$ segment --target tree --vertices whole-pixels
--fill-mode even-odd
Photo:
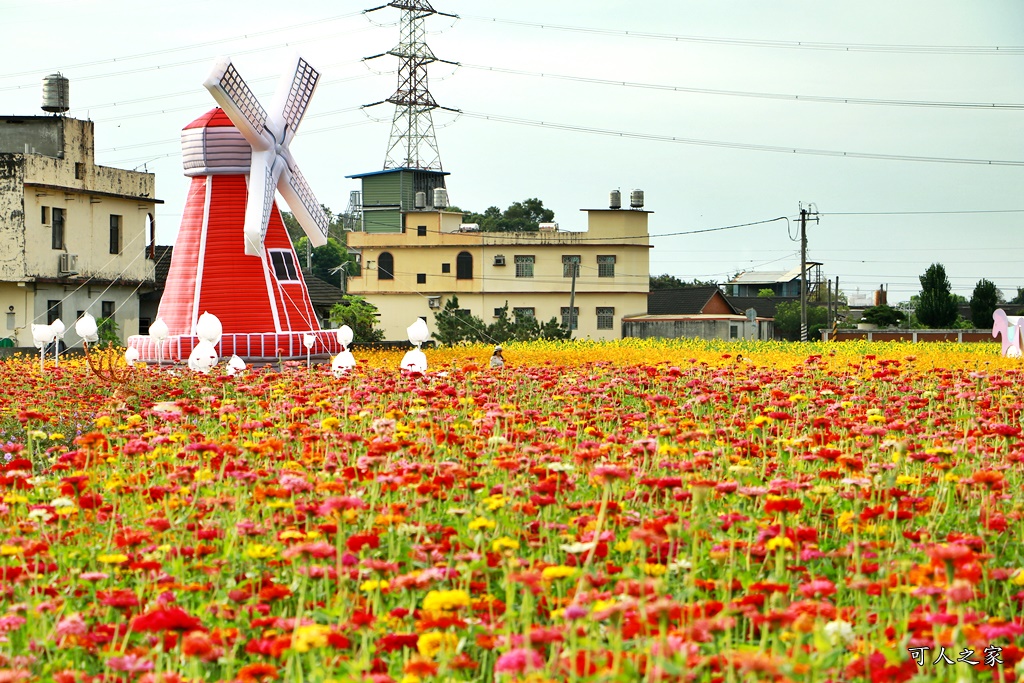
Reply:
[[[790,340],[798,340],[800,335],[800,303],[796,301],[778,303],[775,310],[774,322],[775,330]],[[807,306],[808,339],[820,339],[820,330],[827,326],[827,309],[822,306]]]
[[[531,198],[520,202],[514,202],[503,212],[496,206],[488,207],[482,214],[469,211],[464,213],[463,222],[479,224],[482,231],[494,232],[499,231],[538,231],[540,223],[553,222],[555,214],[553,210],[544,207],[541,199]]]
[[[342,277],[336,269],[344,263],[348,262],[355,263],[354,258],[347,250],[345,246],[335,238],[331,237],[325,246],[313,248],[309,254],[310,270],[311,274],[320,279],[332,283],[340,283]],[[305,265],[310,243],[307,237],[303,235],[295,245],[296,252],[301,263]]]
[[[717,282],[695,279],[692,281],[684,281],[677,277],[669,274],[664,274],[656,276],[651,276],[649,283],[650,291],[681,289],[691,287],[697,287],[718,286]]]
[[[758,291],[757,298],[771,298],[775,296],[775,292],[770,288],[763,288]]]
[[[1001,293],[991,281],[983,278],[977,284],[974,290],[970,301],[971,319],[975,328],[990,328],[993,324],[993,314],[1002,299]]]
[[[951,287],[944,268],[941,264],[935,263],[930,266],[920,278],[922,289],[919,302],[915,312],[919,321],[927,327],[940,329],[949,328],[956,323],[958,315],[957,303],[951,292]]]
[[[896,325],[904,321],[906,317],[904,313],[887,305],[883,304],[877,306],[871,307],[865,310],[862,318],[864,322],[877,325],[880,327],[887,327]]]
[[[1017,305],[1024,305],[1024,288],[1018,287],[1015,297],[1006,303]]]
[[[353,342],[378,342],[384,340],[384,331],[376,327],[379,314],[375,306],[360,296],[347,295],[342,297],[342,301],[333,306],[330,313],[330,320],[339,326],[348,325],[353,331]]]
[[[468,310],[459,308],[458,296],[453,295],[446,302],[442,310],[435,312],[435,332],[433,336],[438,343],[449,345],[453,345],[463,341],[476,341],[480,339],[480,333],[486,330],[486,326],[480,318],[471,315]]]

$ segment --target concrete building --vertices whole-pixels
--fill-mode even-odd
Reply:
[[[737,301],[724,296],[717,286],[701,286],[679,289],[654,291],[649,294],[647,314],[628,316],[623,320],[623,334],[628,337],[649,338],[691,338],[731,340],[771,340],[774,336],[774,319],[761,315],[759,310],[750,306],[740,307]]]
[[[32,346],[30,323],[48,323],[60,317],[68,329],[65,342],[69,347],[80,341],[72,329],[78,316],[86,310],[97,318],[114,318],[122,341],[146,328],[148,322],[139,318],[139,296],[154,284],[155,210],[155,175],[94,165],[93,123],[61,116],[0,116],[0,309],[6,313],[6,324],[0,336],[8,339],[7,345]]]
[[[531,315],[542,323],[552,318],[573,327],[573,339],[621,339],[623,316],[646,313],[649,284],[649,256],[648,211],[637,209],[588,209],[586,231],[564,231],[547,224],[538,232],[479,232],[462,226],[462,212],[447,212],[443,172],[406,169],[391,169],[353,177],[363,180],[361,230],[348,235],[348,247],[361,255],[361,273],[348,278],[347,293],[364,297],[380,310],[380,324],[388,340],[404,340],[407,328],[418,316],[433,324],[433,313],[441,309],[452,295],[458,296],[459,307],[489,324],[507,301],[511,317]],[[570,308],[574,269],[576,273],[572,312]]]

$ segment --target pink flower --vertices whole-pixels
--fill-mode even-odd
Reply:
[[[61,638],[73,635],[76,636],[84,636],[88,631],[88,627],[81,615],[76,613],[60,620],[56,627],[56,635]]]
[[[113,657],[107,660],[107,666],[111,669],[117,671],[121,671],[134,673],[151,671],[154,667],[154,663],[138,656],[134,654],[130,654],[122,657]]]
[[[542,668],[544,664],[544,660],[536,651],[526,648],[516,648],[500,656],[495,664],[495,674],[503,673],[519,675]]]

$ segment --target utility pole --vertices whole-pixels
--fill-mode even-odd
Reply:
[[[808,341],[807,303],[807,244],[806,225],[810,211],[806,209],[800,203],[801,259],[800,292],[800,341],[804,342]],[[815,211],[812,218],[817,221],[817,212]]]

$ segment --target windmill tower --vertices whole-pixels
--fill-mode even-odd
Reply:
[[[441,171],[442,167],[433,124],[432,111],[440,107],[428,89],[428,65],[434,62],[453,63],[437,59],[425,41],[424,18],[434,14],[450,17],[454,15],[436,11],[428,0],[394,0],[386,5],[368,10],[373,11],[389,6],[402,10],[400,44],[385,54],[397,57],[400,61],[397,89],[391,98],[374,104],[392,103],[395,109],[384,169],[402,168],[435,171]]]
[[[317,340],[312,353],[336,353],[339,349],[335,336],[321,331],[293,248],[276,204],[275,193],[279,191],[314,246],[326,244],[329,221],[299,170],[289,148],[313,95],[320,74],[299,57],[291,74],[283,77],[268,113],[228,59],[219,60],[204,84],[222,108],[215,108],[186,126],[182,133],[184,171],[191,182],[158,315],[167,325],[170,336],[161,343],[162,359],[186,359],[198,340],[195,333],[200,314],[208,311],[219,318],[224,328],[219,355],[252,359],[306,356],[301,337],[312,332]],[[158,359],[156,343],[148,336],[131,337],[128,345],[138,349],[142,360]]]

